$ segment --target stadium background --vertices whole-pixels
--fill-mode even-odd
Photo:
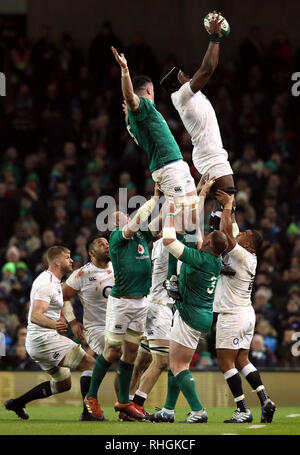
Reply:
[[[201,23],[205,14],[214,7],[224,13],[231,25],[231,36],[222,40],[219,65],[211,81],[204,91],[216,110],[224,145],[234,170],[237,189],[237,220],[241,230],[254,226],[262,231],[265,239],[253,292],[253,301],[257,316],[256,334],[261,334],[251,352],[251,360],[259,369],[272,371],[271,392],[284,382],[295,390],[300,369],[300,356],[293,355],[291,349],[300,330],[300,249],[299,98],[291,96],[292,74],[300,70],[300,53],[297,21],[300,5],[297,1],[257,2],[194,1],[132,2],[87,0],[83,2],[60,1],[42,2],[36,0],[0,2],[0,71],[6,75],[6,95],[0,102],[0,329],[6,338],[7,355],[0,360],[1,404],[13,390],[21,392],[26,380],[13,372],[35,370],[34,381],[39,382],[42,372],[26,355],[24,344],[30,285],[43,268],[43,253],[52,244],[61,243],[71,248],[75,268],[87,261],[86,240],[95,229],[96,201],[100,195],[109,194],[118,198],[118,188],[128,188],[128,198],[136,194],[151,196],[154,185],[148,173],[146,155],[134,145],[125,130],[121,106],[120,73],[108,47],[112,44],[125,53],[132,73],[145,73],[152,77],[156,85],[156,103],[175,136],[196,180],[200,178],[192,164],[190,140],[167,96],[156,84],[166,70],[176,64],[192,74],[201,62],[209,39]],[[216,369],[213,330],[199,345],[192,367],[200,369],[199,380]],[[220,373],[211,373],[210,381],[217,386]],[[282,398],[290,405],[288,390],[281,389]],[[75,306],[78,319],[83,315],[77,300]],[[206,221],[208,221],[211,205],[207,203]],[[227,405],[219,402],[215,395],[211,402]]]

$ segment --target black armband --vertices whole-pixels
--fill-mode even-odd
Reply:
[[[221,38],[218,33],[212,33],[210,36],[210,41],[218,44],[219,43],[220,43]]]

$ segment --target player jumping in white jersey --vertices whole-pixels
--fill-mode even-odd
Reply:
[[[273,416],[276,409],[275,404],[270,400],[262,382],[260,375],[254,365],[250,363],[248,356],[251,342],[253,337],[255,325],[255,313],[251,303],[251,294],[256,272],[257,260],[256,254],[260,247],[262,240],[261,235],[253,229],[239,234],[236,239],[233,235],[231,215],[233,197],[220,190],[215,193],[219,201],[224,207],[221,225],[221,230],[226,234],[228,241],[228,250],[229,263],[236,271],[235,276],[229,276],[221,275],[216,290],[213,309],[218,315],[216,330],[216,348],[219,366],[233,395],[237,408],[231,418],[224,423],[247,423],[253,420],[252,415],[246,404],[243,392],[241,380],[238,369],[242,374],[257,393],[261,404],[261,422],[272,422]]]
[[[6,409],[14,411],[21,419],[28,419],[29,415],[24,409],[27,403],[59,393],[67,391],[71,388],[71,377],[70,368],[83,371],[93,369],[95,362],[94,358],[84,352],[81,346],[61,334],[67,331],[67,325],[61,314],[64,305],[61,284],[61,278],[72,270],[72,261],[69,250],[62,246],[53,246],[47,250],[46,256],[49,267],[34,280],[31,291],[26,341],[25,346],[30,357],[34,360],[51,376],[51,380],[40,384],[18,398],[8,400],[5,404]]]
[[[84,334],[87,343],[92,350],[99,356],[103,352],[105,341],[105,324],[107,300],[114,283],[114,274],[111,262],[109,256],[109,247],[108,242],[105,238],[98,236],[94,236],[88,241],[87,248],[91,261],[79,269],[74,271],[62,286],[64,299],[71,299],[78,294],[83,307],[83,325],[77,321],[71,306],[70,309],[70,318],[69,322],[75,336],[79,337]],[[92,374],[92,370],[88,370],[83,372],[80,379],[81,393],[84,401],[89,389]],[[84,404],[80,420],[99,420],[98,415],[96,418],[90,415]],[[83,326],[86,331],[83,332]]]
[[[213,108],[210,102],[201,90],[209,81],[217,66],[219,57],[219,45],[221,37],[221,21],[219,21],[220,12],[218,17],[210,22],[210,42],[208,48],[201,65],[192,78],[185,75],[181,69],[175,67],[161,80],[160,85],[166,89],[171,95],[172,101],[180,116],[187,131],[191,137],[193,147],[193,162],[196,168],[201,175],[209,175],[216,178],[213,189],[213,193],[220,188],[230,194],[234,194],[236,191],[234,186],[233,173],[228,160],[228,154],[223,146],[217,119]],[[221,217],[221,208],[217,203],[215,208],[211,215],[210,223],[211,229],[219,229],[219,225]],[[234,227],[237,228],[236,222]]]

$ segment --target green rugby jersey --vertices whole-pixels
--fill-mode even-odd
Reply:
[[[182,319],[191,327],[202,332],[207,332],[210,330],[213,318],[213,303],[216,285],[220,275],[221,267],[221,257],[218,258],[207,252],[185,247],[182,255],[180,259],[183,262],[178,280],[179,284],[179,291],[182,297],[182,301],[176,301],[175,307],[179,312]]]
[[[125,296],[148,295],[151,285],[152,270],[147,241],[154,240],[150,231],[137,231],[131,239],[125,240],[122,234],[122,228],[118,228],[111,233],[109,241],[109,253],[114,271],[115,283],[111,291],[110,295],[117,298]]]
[[[146,98],[140,97],[140,103],[138,109],[135,111],[128,110],[128,114],[126,123],[128,131],[135,141],[147,154],[149,161],[149,168],[151,173],[164,166],[167,162],[183,158],[178,145],[165,120],[156,108],[154,103],[150,100]]]

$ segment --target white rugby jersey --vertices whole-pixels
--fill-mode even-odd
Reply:
[[[229,156],[223,146],[218,123],[213,107],[207,97],[200,91],[194,93],[190,86],[190,81],[188,81],[177,91],[172,94],[171,97],[173,104],[177,110],[187,131],[190,135],[194,147],[193,152],[193,160],[195,165],[201,174],[206,174],[210,167],[216,165],[227,162]]]
[[[251,308],[251,294],[256,272],[257,260],[256,255],[249,252],[237,243],[235,247],[228,253],[229,260],[229,264],[237,273],[233,276],[221,275],[217,284],[214,298],[213,311],[223,313],[241,313],[247,311]]]
[[[61,316],[61,311],[63,307],[63,297],[62,293],[61,282],[50,270],[46,270],[39,275],[34,281],[32,285],[30,296],[30,306],[28,316],[28,327],[27,325],[28,334],[39,333],[51,330],[55,331],[55,329],[51,329],[40,326],[30,321],[34,303],[35,300],[41,300],[49,303],[48,309],[42,314],[52,320],[58,320]]]
[[[97,326],[105,326],[107,300],[114,283],[114,272],[111,262],[108,263],[108,267],[104,269],[96,267],[91,261],[82,267],[74,271],[66,281],[66,284],[78,292],[83,308],[83,325],[87,328]]]
[[[153,243],[152,255],[151,257],[153,265],[152,272],[152,285],[148,297],[148,301],[152,303],[156,303],[165,305],[174,303],[173,299],[168,296],[167,292],[163,286],[163,282],[167,279],[168,271],[169,253],[163,244],[163,239],[161,238]]]

